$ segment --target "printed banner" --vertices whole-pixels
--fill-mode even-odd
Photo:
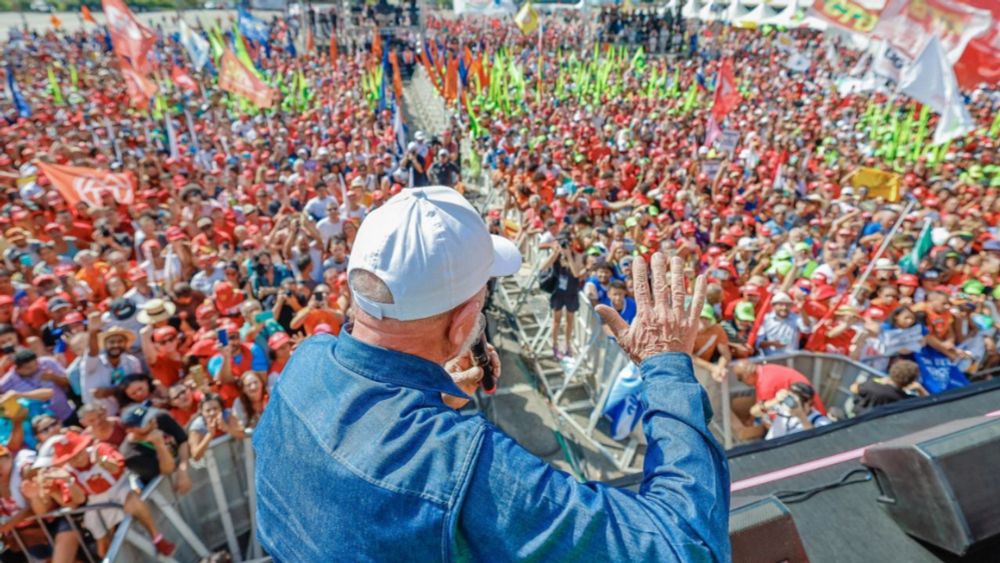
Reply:
[[[155,95],[158,89],[157,85],[143,76],[133,68],[125,58],[120,57],[120,69],[125,80],[131,106],[138,109],[144,109],[148,107],[150,99]]]
[[[946,356],[929,346],[924,346],[914,357],[920,369],[920,382],[929,393],[935,394],[968,385],[969,381],[957,366]]]
[[[991,24],[992,17],[989,11],[977,9],[955,0],[889,0],[878,21],[873,34],[886,40],[911,58],[918,57],[932,36],[938,37],[950,63],[957,62],[968,44],[973,38],[986,32]]]
[[[124,205],[132,205],[134,198],[134,188],[132,179],[129,174],[121,173],[116,174],[105,170],[51,164],[35,161],[38,168],[48,178],[70,205],[74,206],[82,201],[92,207],[102,207],[102,193],[110,192],[115,201]]]
[[[899,190],[900,178],[898,174],[884,171],[873,168],[859,168],[852,176],[850,181],[853,187],[858,188],[863,187],[867,189],[867,198],[883,198],[889,202],[895,202],[899,200]]]
[[[878,23],[881,10],[865,6],[871,2],[861,2],[857,0],[814,0],[810,14],[834,26],[856,33],[867,35],[873,31]]]

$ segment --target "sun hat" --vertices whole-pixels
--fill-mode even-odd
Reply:
[[[137,316],[137,320],[142,324],[153,324],[167,320],[174,315],[176,311],[176,307],[171,301],[157,298],[154,298],[145,303],[142,307]]]
[[[515,245],[507,239],[490,234],[480,215],[462,195],[447,186],[434,186],[405,190],[371,213],[361,225],[349,260],[348,275],[357,270],[368,271],[384,282],[392,296],[391,303],[376,302],[352,286],[350,291],[362,311],[378,319],[389,318],[406,321],[427,318],[450,310],[463,303],[484,288],[490,277],[511,275],[517,272],[521,263],[520,253]]]

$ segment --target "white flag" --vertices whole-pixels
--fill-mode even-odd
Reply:
[[[202,37],[188,26],[182,18],[180,24],[180,42],[187,52],[191,59],[193,68],[200,71],[209,61],[209,52],[210,46],[207,40]]]
[[[961,136],[975,129],[975,123],[966,108],[955,77],[955,73],[941,44],[936,35],[927,44],[916,59],[899,74],[899,90],[942,115],[934,132],[934,144],[944,143]]]
[[[811,66],[811,61],[808,57],[797,51],[790,51],[789,56],[785,63],[786,68],[796,72],[806,72]]]
[[[954,71],[940,42],[935,35],[927,44],[915,61],[901,71],[899,86],[901,91],[942,115],[935,131],[933,143],[938,144],[964,135],[975,129],[975,124],[966,108],[959,89]]]

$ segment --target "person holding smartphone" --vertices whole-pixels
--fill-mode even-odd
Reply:
[[[290,326],[292,330],[304,329],[308,336],[313,335],[317,326],[324,324],[330,325],[332,335],[338,335],[343,321],[343,315],[337,310],[330,306],[329,299],[331,295],[330,288],[324,284],[320,284],[314,290],[312,296],[303,308],[298,311],[291,321]]]

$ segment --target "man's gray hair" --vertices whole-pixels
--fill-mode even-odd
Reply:
[[[390,289],[377,275],[369,271],[360,269],[356,269],[349,272],[349,285],[352,292],[371,302],[383,304],[394,304],[394,299]]]

